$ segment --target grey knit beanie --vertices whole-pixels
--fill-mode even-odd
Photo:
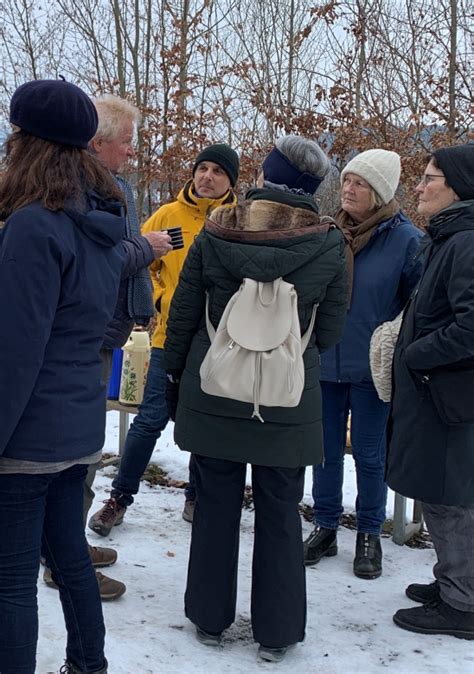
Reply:
[[[341,185],[342,185],[345,174],[350,173],[356,174],[368,182],[369,184],[381,198],[385,204],[389,203],[393,198],[399,183],[401,168],[400,157],[396,152],[380,149],[373,149],[361,153],[354,158],[346,165],[341,173]]]

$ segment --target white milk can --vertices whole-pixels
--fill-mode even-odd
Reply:
[[[126,405],[137,405],[142,402],[150,356],[150,339],[147,331],[143,330],[134,329],[131,333],[126,343],[122,348],[124,352],[120,385],[119,403]]]

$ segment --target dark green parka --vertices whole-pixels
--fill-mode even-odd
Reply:
[[[320,463],[323,459],[321,398],[319,382],[319,353],[337,343],[343,331],[346,309],[346,290],[344,245],[341,233],[334,225],[321,222],[314,205],[307,198],[266,190],[252,190],[251,198],[234,208],[222,207],[214,211],[190,250],[171,306],[165,345],[165,364],[167,371],[182,372],[175,429],[175,441],[181,449],[205,456],[269,466],[295,467]],[[298,310],[302,334],[309,325],[313,305],[319,303],[314,333],[305,354],[305,387],[300,404],[296,408],[260,407],[265,423],[251,418],[253,409],[251,404],[208,395],[201,391],[199,369],[210,344],[205,324],[205,300],[208,291],[210,320],[216,328],[227,303],[246,277],[265,282],[281,277],[295,286],[298,296]]]

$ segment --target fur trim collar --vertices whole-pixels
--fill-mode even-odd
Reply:
[[[334,221],[328,217],[320,218],[317,213],[305,209],[265,200],[248,200],[234,207],[220,207],[214,210],[205,223],[205,230],[222,238],[240,241],[256,241],[292,238],[318,233],[326,233],[330,228],[335,226]]]

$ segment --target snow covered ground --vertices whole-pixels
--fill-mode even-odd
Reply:
[[[226,634],[222,650],[203,646],[196,641],[193,627],[183,615],[183,600],[191,526],[182,520],[183,492],[179,489],[149,486],[145,483],[121,526],[114,529],[107,539],[87,531],[91,544],[114,546],[120,556],[115,566],[104,570],[107,574],[126,583],[127,593],[115,602],[103,604],[107,633],[106,651],[109,662],[109,674],[247,674],[268,672],[314,674],[367,674],[389,672],[400,674],[474,674],[474,643],[449,637],[417,635],[402,630],[393,624],[392,615],[396,609],[416,605],[405,597],[404,588],[410,582],[430,582],[434,555],[432,549],[415,549],[397,546],[388,538],[383,538],[384,572],[380,579],[372,581],[358,579],[351,573],[356,533],[343,528],[339,532],[339,556],[325,559],[307,571],[308,616],[305,642],[292,650],[281,664],[257,662],[249,617],[253,512],[243,510],[238,601],[236,621]],[[58,594],[39,581],[40,628],[37,674],[57,673],[64,658],[65,632]],[[188,456],[174,447],[171,424],[157,444],[154,458],[173,478],[186,480]],[[113,468],[106,468],[97,476],[95,511],[109,492]],[[344,505],[351,511],[354,502],[355,482],[352,460],[347,457]],[[115,452],[117,447],[118,413],[108,413],[106,452]],[[308,469],[305,500],[311,504],[311,475]],[[310,532],[311,524],[303,522],[304,535]]]

